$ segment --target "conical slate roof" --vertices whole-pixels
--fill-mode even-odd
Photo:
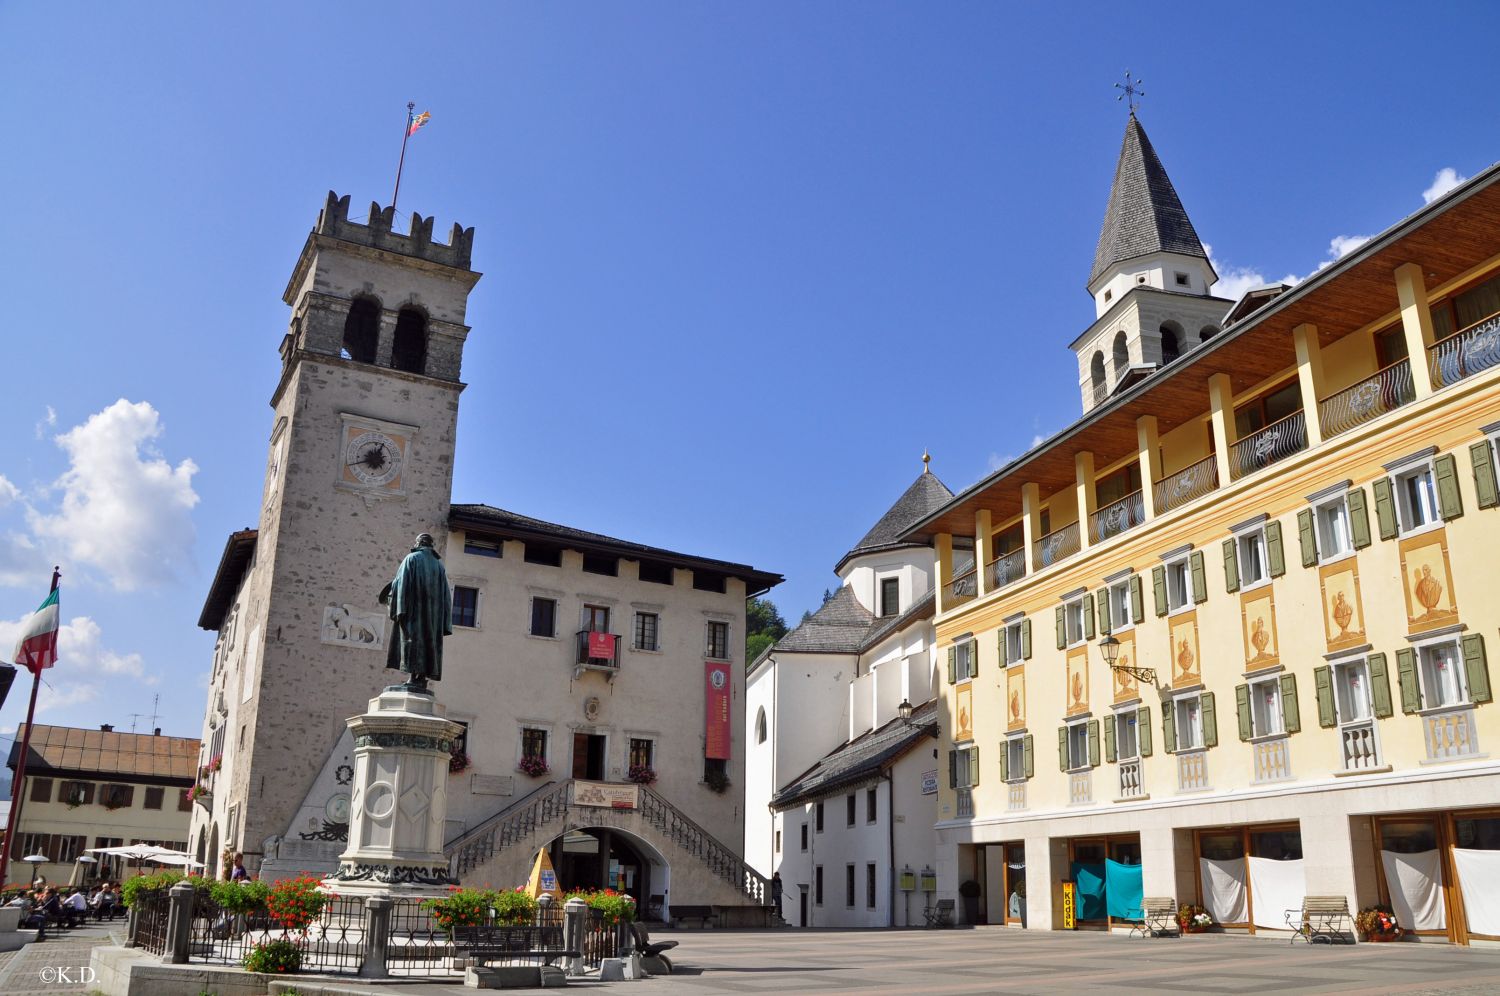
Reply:
[[[850,560],[859,555],[906,546],[921,545],[902,542],[900,538],[911,525],[932,513],[952,499],[953,493],[929,470],[925,469],[855,547],[843,556],[835,568],[835,574]]]
[[[1089,281],[1090,286],[1098,278],[1125,260],[1160,251],[1172,252],[1207,259],[1203,246],[1167,174],[1140,123],[1132,113],[1128,121]]]

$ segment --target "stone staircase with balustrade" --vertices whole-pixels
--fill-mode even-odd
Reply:
[[[567,832],[589,828],[608,828],[632,835],[656,850],[670,866],[669,904],[723,906],[734,925],[757,926],[774,923],[769,880],[754,870],[736,853],[649,786],[638,786],[638,805],[631,809],[578,806],[575,799],[573,779],[548,783],[453,839],[445,847],[451,873],[466,885],[508,885],[526,881],[538,851]]]

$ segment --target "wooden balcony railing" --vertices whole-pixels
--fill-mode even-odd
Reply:
[[[1231,444],[1231,475],[1237,479],[1267,467],[1305,449],[1307,445],[1306,426],[1304,412],[1297,411]]]
[[[1415,400],[1415,392],[1409,359],[1402,359],[1360,382],[1319,401],[1318,405],[1322,431],[1327,437],[1337,435]]]
[[[1079,524],[1075,522],[1053,531],[1034,542],[1034,563],[1037,569],[1048,566],[1080,550],[1080,541]]]
[[[1090,520],[1090,529],[1091,541],[1097,543],[1119,534],[1144,523],[1145,517],[1142,491],[1137,491],[1095,511]]]
[[[1216,458],[1211,454],[1205,458],[1155,483],[1154,497],[1156,511],[1160,514],[1199,498],[1215,490],[1219,484]]]
[[[1434,387],[1443,387],[1500,364],[1500,313],[1484,319],[1441,340],[1428,349],[1429,370]]]
[[[997,590],[1017,581],[1025,576],[1025,568],[1024,549],[1019,548],[997,558],[988,565],[986,578],[988,590]]]

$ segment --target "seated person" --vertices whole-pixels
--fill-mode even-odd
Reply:
[[[118,902],[116,895],[112,890],[110,882],[104,882],[90,901],[96,919],[112,918]]]
[[[87,900],[80,889],[75,886],[62,904],[62,912],[66,917],[70,926],[75,925],[86,919],[88,909]]]
[[[39,918],[41,922],[27,925],[42,926],[52,923],[67,923],[67,918],[63,911],[61,901],[54,889],[48,888],[42,892],[38,902],[33,909],[33,919]]]

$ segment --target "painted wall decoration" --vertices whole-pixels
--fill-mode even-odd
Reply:
[[[1172,687],[1183,687],[1201,684],[1201,668],[1195,610],[1169,617],[1170,649],[1169,653],[1171,681]]]
[[[1066,661],[1066,693],[1065,712],[1069,716],[1089,711],[1088,656],[1088,646],[1084,645],[1069,652]]]
[[[1015,666],[1006,671],[1006,706],[1007,732],[1024,729],[1026,725],[1026,706],[1024,666]]]
[[[1135,676],[1120,670],[1114,670],[1112,676],[1113,699],[1116,703],[1131,700],[1139,697],[1139,685]],[[1139,665],[1136,653],[1135,635],[1133,631],[1113,634],[1120,643],[1117,667],[1131,667]]]
[[[1356,559],[1350,558],[1320,568],[1321,595],[1328,651],[1335,652],[1367,643]]]
[[[329,605],[325,607],[320,635],[321,642],[375,649],[383,648],[386,623],[386,613],[378,610],[368,611],[348,603]]]
[[[1445,530],[1439,530],[1402,540],[1400,547],[1409,632],[1418,633],[1458,623],[1458,613],[1452,581]]]
[[[958,688],[956,692],[954,733],[952,738],[956,741],[973,739],[972,682]]]
[[[1266,586],[1241,595],[1242,621],[1242,632],[1245,650],[1245,670],[1252,671],[1273,666],[1279,663],[1279,649],[1276,633],[1275,610],[1272,589]]]

